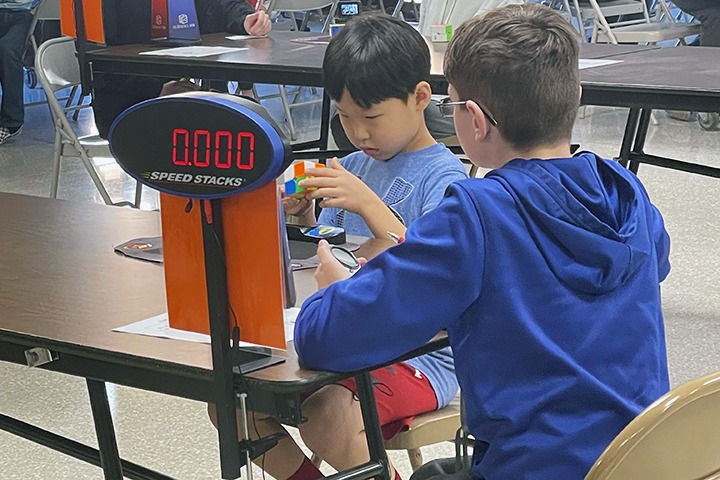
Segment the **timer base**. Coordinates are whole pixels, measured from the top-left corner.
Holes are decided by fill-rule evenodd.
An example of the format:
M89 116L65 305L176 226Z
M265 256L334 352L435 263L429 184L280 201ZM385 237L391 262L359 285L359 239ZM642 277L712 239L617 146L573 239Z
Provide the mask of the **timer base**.
M151 40L152 45L156 45L170 47L198 46L203 44L200 39L193 40L185 39L174 39L166 38L164 39L155 39Z
M245 374L278 364L284 363L285 359L276 356L272 356L271 349L264 347L241 347L236 351L237 365L232 366L234 374Z

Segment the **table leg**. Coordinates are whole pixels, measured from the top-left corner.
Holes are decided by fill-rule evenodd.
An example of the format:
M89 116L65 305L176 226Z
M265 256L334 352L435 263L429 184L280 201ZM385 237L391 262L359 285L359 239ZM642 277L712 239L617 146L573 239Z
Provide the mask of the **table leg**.
M123 480L123 471L118 451L112 418L110 411L105 383L100 381L87 379L89 395L98 443L101 466L104 472L104 478L107 480Z
M644 154L644 147L651 118L652 109L643 109L639 121L637 132L635 136L634 144L632 149L630 163L628 168L634 173L637 174L639 167L640 161L638 157Z
M621 165L627 168L630 156L631 148L637 130L639 115L640 117L640 109L635 108L631 108L629 112L622 143L620 153L618 160Z
M370 457L370 463L377 462L383 466L382 473L375 477L376 480L389 480L388 461L383 442L382 434L374 394L374 388L372 384L372 378L369 372L356 376L356 380L358 392Z

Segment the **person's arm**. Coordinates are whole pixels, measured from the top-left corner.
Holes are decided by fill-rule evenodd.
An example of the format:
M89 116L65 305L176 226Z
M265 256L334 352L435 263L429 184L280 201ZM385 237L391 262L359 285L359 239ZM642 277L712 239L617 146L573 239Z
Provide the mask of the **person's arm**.
M248 33L244 27L245 17L254 13L255 13L255 9L248 3L244 0L214 0L217 4L218 8L226 20L226 33L246 35Z
M216 4L217 8L221 15L225 20L225 31L232 34L251 35L266 35L271 29L271 22L266 12L261 7L258 11L251 5L244 0L213 0Z
M294 340L301 362L309 368L337 371L354 371L390 361L425 344L443 329L452 324L480 295L483 274L484 254L483 232L475 205L462 186L451 186L447 197L435 210L413 222L408 231L406 241L389 249L371 260L352 277L332 284L306 300L297 319ZM333 262L319 267L327 275L335 274L334 280L342 280L342 272Z
M406 228L397 218L377 194L359 178L345 169L337 158L333 158L331 168L313 169L308 169L307 174L312 177L301 181L299 185L303 188L317 188L307 194L309 198L322 198L321 207L332 207L344 209L361 216L372 233L377 238L388 238L388 231L401 236L405 235Z

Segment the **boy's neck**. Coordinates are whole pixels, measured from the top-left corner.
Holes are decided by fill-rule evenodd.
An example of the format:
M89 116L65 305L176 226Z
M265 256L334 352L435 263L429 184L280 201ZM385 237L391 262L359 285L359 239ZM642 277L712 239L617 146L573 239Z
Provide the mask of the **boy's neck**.
M538 159L543 160L559 158L568 158L572 156L569 142L563 142L553 145L546 145L533 148L526 150L520 150L512 148L506 150L507 154L503 160L502 165L514 159Z
M404 153L416 151L424 149L436 144L437 143L430 133L423 119L418 130L416 134L412 139L406 146L402 151Z

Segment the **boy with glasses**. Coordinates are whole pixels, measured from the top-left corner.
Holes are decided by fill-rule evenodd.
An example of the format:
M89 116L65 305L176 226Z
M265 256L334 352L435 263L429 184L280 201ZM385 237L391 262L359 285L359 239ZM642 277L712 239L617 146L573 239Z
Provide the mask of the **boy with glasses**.
M471 476L485 480L536 480L581 479L616 435L641 411L669 389L664 329L659 285L669 273L669 239L660 216L637 177L613 161L607 161L590 152L570 155L570 139L580 97L578 62L579 45L576 32L558 13L536 3L503 7L462 24L451 41L444 62L450 97L440 108L447 112L452 108L460 144L473 163L493 170L481 179L471 179L451 184L439 206L410 225L405 242L373 258L352 276L333 258L326 241L319 244L320 265L315 276L321 290L306 300L296 322L295 345L302 362L310 368L337 371L355 371L386 362L425 344L443 329L447 331L466 408L468 429L475 439Z

